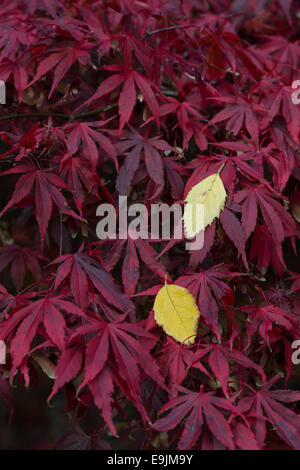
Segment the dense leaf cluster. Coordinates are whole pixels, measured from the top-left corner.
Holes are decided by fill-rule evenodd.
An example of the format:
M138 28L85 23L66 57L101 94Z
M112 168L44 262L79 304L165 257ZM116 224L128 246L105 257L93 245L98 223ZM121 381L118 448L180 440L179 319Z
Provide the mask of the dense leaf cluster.
M0 175L1 179L0 248L0 337L8 346L7 364L1 366L1 393L10 406L8 382L28 387L38 367L55 380L50 398L55 404L55 395L65 389L66 405L76 421L88 407L98 407L100 427L99 448L107 448L105 437L109 431L116 436L126 420L131 433L143 431L143 448L218 449L268 449L274 430L287 447L300 449L299 391L286 389L289 378L297 376L297 366L292 366L292 342L300 338L300 275L296 273L300 214L300 160L299 143L300 105L292 102L293 82L300 79L300 42L296 35L300 14L298 2L290 0L103 0L14 0L0 3L0 79L6 82L6 104L0 106ZM118 204L118 196L127 196L130 203L181 203L193 186L222 167L221 176L228 195L223 212L206 230L203 249L187 252L184 241L135 239L98 240L96 234L96 210L100 203ZM166 278L194 294L201 316L195 344L185 347L166 335L154 322L152 309L154 298ZM98 447L86 435L76 430L89 448ZM129 421L134 405L136 419Z

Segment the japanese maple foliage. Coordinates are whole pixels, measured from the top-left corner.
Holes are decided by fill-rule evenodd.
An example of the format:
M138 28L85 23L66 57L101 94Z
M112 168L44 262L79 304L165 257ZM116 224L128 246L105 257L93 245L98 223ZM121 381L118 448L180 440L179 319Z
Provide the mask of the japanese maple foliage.
M7 346L7 363L1 365L0 395L12 411L13 407L8 385L29 386L41 368L54 383L49 399L54 407L57 394L65 394L66 410L72 412L75 433L66 448L108 448L107 435L119 436L125 423L138 449L271 449L274 433L286 449L300 449L299 366L292 364L292 342L300 339L299 209L300 175L299 143L300 105L292 101L292 83L300 78L299 3L295 0L149 0L145 1L123 0L14 0L0 3L0 79L6 84L6 104L1 105L0 140L0 338ZM194 185L219 170L228 195L223 212L205 231L202 249L187 251L183 240L159 238L153 239L122 239L98 240L96 233L96 208L103 202L118 208L118 196L128 196L128 203L181 203ZM175 342L155 323L152 310L154 298L166 279L189 290L195 298L201 315L195 342L189 346ZM98 439L80 427L82 416L93 406L98 411Z

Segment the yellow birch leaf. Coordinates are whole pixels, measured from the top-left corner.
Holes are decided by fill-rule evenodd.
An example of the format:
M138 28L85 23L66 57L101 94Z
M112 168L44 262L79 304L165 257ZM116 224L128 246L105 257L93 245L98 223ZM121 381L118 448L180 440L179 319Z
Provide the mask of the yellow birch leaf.
M195 336L191 336L196 334L200 313L194 297L186 288L172 284L167 284L163 287L162 287L156 296L154 304L154 317L157 324L161 326L167 334L171 336L177 341L181 343L192 344L195 340Z
M220 212L223 210L227 194L219 174L222 168L221 167L218 173L209 176L193 187L189 192L185 200L186 203L183 216L185 234L186 238L191 239L195 237L198 233L212 223L215 218L219 216ZM196 206L202 204L203 216L201 216L200 210L197 218Z

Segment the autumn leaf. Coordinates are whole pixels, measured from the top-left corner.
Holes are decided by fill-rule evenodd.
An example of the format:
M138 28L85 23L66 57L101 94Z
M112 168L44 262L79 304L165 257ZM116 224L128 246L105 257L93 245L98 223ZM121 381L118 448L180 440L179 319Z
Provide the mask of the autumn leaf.
M43 246L44 240L54 204L65 214L82 221L85 221L72 210L67 207L68 205L65 197L61 192L62 189L69 189L68 187L60 177L49 169L41 170L29 165L19 165L2 173L1 176L21 173L23 174L18 180L15 187L14 192L10 200L1 212L0 217L12 206L17 204L29 195L35 184L35 196L36 216L40 227L41 245Z
M189 192L185 200L186 204L183 217L185 233L186 237L190 239L211 224L215 218L219 216L224 207L225 201L227 195L222 181L218 173L209 176L193 187ZM203 213L197 214L197 209L201 204L203 207Z
M115 148L107 136L104 134L106 130L103 126L112 120L110 119L104 121L84 122L71 124L63 127L63 130L69 132L67 143L69 154L73 155L78 152L81 145L84 158L94 166L96 166L99 158L99 151L96 144L105 152L107 153L114 162L118 171L118 163Z
M78 60L82 64L86 64L90 62L90 49L92 48L92 44L88 42L83 43L85 44L79 44L74 47L66 47L58 48L50 54L39 64L37 69L36 74L31 82L27 86L27 87L31 86L43 76L51 70L55 68L54 74L54 78L48 98L50 99L54 91L59 83L63 78L68 71L71 66Z
M32 302L15 311L11 315L7 321L1 324L0 333L1 338L5 340L8 336L13 334L13 338L11 344L11 353L13 357L12 373L11 376L13 378L14 373L30 350L30 346L37 332L39 324L43 324L47 334L51 340L60 350L64 350L66 342L66 324L64 316L60 311L63 310L79 317L84 317L83 311L72 303L63 299L62 296L49 296Z
M58 288L62 284L64 280L70 276L70 282L71 290L75 300L82 308L86 307L88 301L89 285L92 285L96 290L100 292L103 297L107 302L123 312L129 313L134 311L134 306L126 294L122 293L119 287L115 284L111 274L106 271L97 260L82 252L82 247L77 254L71 255L64 255L54 260L51 264L60 264L57 271L54 288Z
M179 342L184 342L188 344L194 343L200 314L194 298L187 289L176 285L166 284L158 293L156 296L153 309L154 309L154 317L156 321L164 330L167 334L171 336Z
M159 419L153 426L157 431L167 431L176 427L185 419L184 428L179 443L179 450L192 449L201 435L203 428L204 422L206 422L212 434L226 447L232 450L235 448L231 429L224 415L220 412L219 408L234 412L234 407L230 401L220 397L215 396L214 392L204 393L202 385L200 392L193 392L182 387L178 388L181 393L179 397L171 400L160 410L160 414L168 410L170 411L166 416Z

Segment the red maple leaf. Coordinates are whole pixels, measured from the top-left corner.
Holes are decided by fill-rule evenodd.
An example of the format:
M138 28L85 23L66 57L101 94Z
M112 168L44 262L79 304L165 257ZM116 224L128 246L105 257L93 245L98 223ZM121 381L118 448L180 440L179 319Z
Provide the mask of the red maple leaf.
M186 288L193 294L197 301L200 311L206 322L212 329L219 339L220 335L218 328L218 312L219 310L217 302L221 300L230 289L228 285L225 281L233 277L235 273L231 273L223 266L217 265L204 271L202 268L200 273L189 274L178 278L175 283Z
M300 449L300 416L293 411L281 403L292 403L300 400L300 392L295 390L269 390L279 380L278 376L272 379L257 391L251 389L247 396L241 399L238 405L239 412L246 414L247 418L253 420L253 430L260 448L264 448L267 430L267 421L265 415L273 426L277 434L291 447L298 450Z
M96 405L102 410L103 416L115 436L116 432L111 415L111 396L115 383L123 388L124 393L130 396L146 420L148 418L141 402L140 391L140 373L139 368L161 386L165 388L164 381L157 366L149 354L134 336L142 340L152 338L151 334L147 332L137 324L130 324L122 322L106 322L99 316L88 312L88 324L78 328L71 338L71 342L80 335L87 334L92 336L86 347L84 375L84 379L80 385L79 390L88 384L93 394ZM53 396L62 384L76 374L67 374L66 379L57 382L49 398ZM78 358L74 362L74 369L78 369L81 356L77 353ZM64 365L68 356L64 356ZM121 382L117 379L119 374ZM68 358L72 356L70 351Z
M166 268L164 266L157 258L158 254L152 247L149 242L142 239L143 238L133 239L129 236L128 240L124 240L120 239L113 243L113 248L109 252L104 261L105 268L110 271L114 268L120 259L124 248L126 247L122 270L122 279L125 291L127 294L131 295L135 293L137 284L140 276L139 267L139 257L143 263L154 273L162 279L164 279L167 274Z
M150 178L151 178L158 187L164 187L164 179L162 158L159 151L174 150L173 148L168 145L166 141L162 139L158 136L150 138L139 133L133 128L131 126L131 132L124 132L123 135L125 140L117 145L118 154L124 154L127 150L132 149L126 154L125 161L120 170L116 183L116 187L121 195L127 195L128 190L135 173L139 167L141 157L143 154L145 164Z
M0 254L0 271L2 271L11 263L11 277L13 281L15 287L18 292L23 285L26 271L26 267L29 270L36 280L41 280L41 270L39 260L45 261L46 259L44 256L28 247L24 247L14 244L2 248Z
M234 197L235 201L239 203L243 201L242 208L242 225L244 229L246 239L248 239L255 227L258 215L258 207L260 208L263 218L267 224L269 230L276 244L280 244L285 237L294 235L296 226L294 221L290 215L279 202L275 197L276 195L263 185L255 186L246 185L248 186L244 189L237 192Z
M191 449L194 447L201 435L204 423L206 423L212 434L227 448L233 450L235 447L232 432L228 420L219 409L225 410L233 413L235 408L232 402L221 397L217 397L214 392L204 392L202 384L200 392L194 392L182 387L177 388L182 394L177 398L171 400L160 410L160 414L170 409L169 414L165 417L159 419L152 427L158 431L168 431L180 425L185 418L184 429L178 445L180 450Z
M265 340L270 348L269 334L275 324L288 331L290 331L293 327L294 320L292 316L282 309L271 304L264 306L248 306L246 305L241 307L241 311L249 315L248 320L246 323L246 328L247 332L248 342L247 346L249 346L251 341L252 336L258 331L261 337Z
M39 325L42 323L48 336L60 350L64 350L66 341L65 337L66 323L63 315L60 310L62 310L80 317L84 316L83 311L69 301L64 300L62 296L51 296L47 295L41 299L33 301L26 305L12 312L7 320L1 324L0 333L2 340L5 340L12 335L10 352L13 360L11 372L11 378L13 378L15 372L29 352L31 344L38 330Z
M80 214L82 213L82 206L84 202L84 187L89 194L94 187L96 178L92 168L87 162L82 160L81 158L77 158L67 153L63 155L60 161L60 175L61 177L72 191L72 192L76 206Z
M228 397L228 388L230 372L230 362L237 364L245 368L256 371L265 383L266 378L263 369L250 359L250 358L240 351L231 347L225 343L220 344L198 344L199 349L194 354L191 363L192 366L198 368L203 372L203 365L200 360L202 358L209 354L208 363L212 371L219 381L221 385L224 394Z
M118 164L115 147L104 133L106 129L102 127L112 120L110 119L105 121L83 122L78 122L64 126L63 131L69 132L67 141L68 151L71 156L78 152L80 147L82 148L82 155L94 166L98 165L99 153L96 143L98 144L100 148L106 152L113 160L118 170ZM98 129L102 128L101 131Z
M244 124L254 142L258 146L259 123L256 113L261 113L264 111L262 107L256 104L251 104L242 98L220 97L216 97L212 99L227 103L232 105L222 110L215 115L211 121L211 124L215 124L227 120L226 129L235 135L238 135Z
M18 180L15 187L14 192L10 200L1 212L0 217L12 206L17 204L29 195L35 184L35 201L36 215L40 230L41 244L43 246L46 230L51 216L53 203L65 214L82 221L84 220L72 210L67 208L67 202L60 189L69 189L62 179L50 169L40 170L31 165L22 164L1 173L1 176L22 173L23 175Z
M114 282L112 277L101 265L97 260L82 252L83 248L73 255L67 254L55 259L51 264L60 264L57 270L54 287L56 290L70 275L70 285L73 296L77 303L84 309L88 302L88 296L91 284L102 295L107 302L123 312L133 314L134 310L134 306L125 293L124 295Z
M64 77L72 65L77 61L83 65L90 63L90 51L93 45L86 41L72 46L65 46L55 49L49 54L47 56L38 66L36 74L31 82L27 86L27 87L31 86L39 80L45 74L54 69L54 78L48 97L50 99L54 91L59 83Z
M109 65L102 68L109 71L118 72L103 81L90 99L83 104L85 105L106 95L122 85L122 89L119 96L119 108L120 122L119 132L120 134L125 124L129 122L131 116L136 102L136 87L138 87L143 95L145 101L156 119L158 119L159 111L159 106L154 91L156 89L146 76L132 69L132 66L128 64L122 65Z

